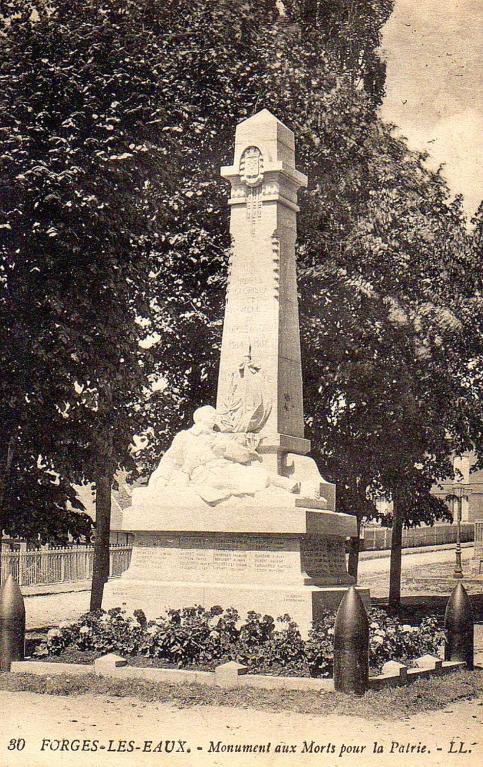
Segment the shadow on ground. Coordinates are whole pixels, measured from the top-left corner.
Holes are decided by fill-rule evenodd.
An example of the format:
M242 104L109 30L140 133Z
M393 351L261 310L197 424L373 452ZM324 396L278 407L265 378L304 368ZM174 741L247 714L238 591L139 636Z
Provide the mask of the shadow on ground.
M401 619L405 619L409 622L420 619L431 614L435 614L442 620L443 620L449 594L443 595L437 595L431 594L425 595L417 594L419 595L401 597L401 607L398 613ZM483 622L483 594L469 594L469 596L475 622ZM374 606L387 608L387 598L374 598L370 600Z

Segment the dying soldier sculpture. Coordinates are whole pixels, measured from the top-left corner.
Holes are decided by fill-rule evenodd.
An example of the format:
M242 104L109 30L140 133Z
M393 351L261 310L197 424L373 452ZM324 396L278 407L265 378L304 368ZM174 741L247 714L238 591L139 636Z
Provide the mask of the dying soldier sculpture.
M194 426L177 434L149 480L148 489L153 495L161 495L166 503L168 495L174 495L178 504L203 500L206 504L214 505L233 496L254 496L270 487L276 487L291 493L299 491L299 483L288 478L268 473L261 463L262 459L253 446L254 435L241 432L219 432L219 415L213 406L203 406L196 410L193 417Z

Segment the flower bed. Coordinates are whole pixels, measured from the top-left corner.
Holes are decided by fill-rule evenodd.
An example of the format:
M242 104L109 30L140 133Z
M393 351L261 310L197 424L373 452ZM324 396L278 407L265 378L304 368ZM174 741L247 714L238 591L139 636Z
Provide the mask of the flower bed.
M147 621L143 611L136 611L132 617L117 609L88 613L73 623L63 624L48 632L47 639L36 651L36 655L80 662L83 657L90 660L110 652L130 658L136 663L212 670L219 664L232 660L242 663L253 673L323 677L333 676L333 641L335 613L327 611L313 626L307 639L303 639L296 624L286 614L276 620L251 611L243 622L235 609L214 607L208 610L198 606L168 612L154 621ZM426 653L437 654L445 636L434 617L426 617L415 627L406 624L378 609L371 609L369 613L370 629L370 667L378 671L387 660L407 662Z

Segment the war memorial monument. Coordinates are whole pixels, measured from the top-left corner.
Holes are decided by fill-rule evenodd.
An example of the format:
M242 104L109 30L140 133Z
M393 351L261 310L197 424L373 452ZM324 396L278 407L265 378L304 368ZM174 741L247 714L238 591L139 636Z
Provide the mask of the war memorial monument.
M335 512L335 485L324 480L309 453L311 444L304 436L303 401L295 252L298 189L307 184L307 178L295 168L294 134L265 108L236 127L234 165L220 169L222 177L230 182L232 252L230 260L216 407L202 405L193 414L193 426L177 435L146 486L134 489L132 507L123 514L122 529L135 534L131 563L124 575L105 586L104 606L144 610L149 619L157 617L168 608L194 605L235 607L242 615L251 610L277 617L287 612L305 634L320 610L336 608L353 579L346 571L345 539L356 534L356 517ZM368 601L368 589L360 589L361 596Z

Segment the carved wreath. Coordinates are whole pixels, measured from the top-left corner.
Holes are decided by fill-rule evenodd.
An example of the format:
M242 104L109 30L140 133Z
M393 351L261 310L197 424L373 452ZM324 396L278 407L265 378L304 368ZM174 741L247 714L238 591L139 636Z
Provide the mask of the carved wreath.
M243 151L240 161L240 178L243 183L250 187L255 187L260 185L263 180L263 156L259 148L255 146L250 146Z

